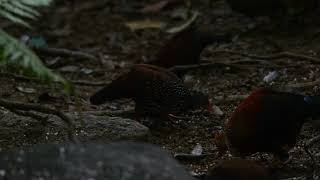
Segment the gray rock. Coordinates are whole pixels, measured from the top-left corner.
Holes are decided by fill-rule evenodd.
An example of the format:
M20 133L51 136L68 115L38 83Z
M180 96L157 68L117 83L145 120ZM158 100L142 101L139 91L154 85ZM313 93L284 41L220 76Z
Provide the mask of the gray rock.
M67 127L58 117L50 116L46 124L42 123L37 120L28 117L20 116L10 112L0 109L0 141L2 146L0 150L8 148L24 146L41 143L52 142L62 142L67 140ZM76 133L80 141L108 141L122 139L139 139L144 137L149 133L149 129L143 125L133 120L118 117L98 116L89 115L85 114L80 116L72 114L68 114L75 119L77 129ZM82 121L78 118L82 117Z
M5 153L0 153L0 179L12 180L14 179L25 180L29 179L64 180L135 180L191 180L193 179L183 166L178 163L172 156L158 147L152 145L127 142L119 142L105 145L101 144L88 144L76 145L72 144L56 145L39 145L28 149Z
M78 131L80 140L105 140L128 139L138 139L144 137L149 133L149 129L145 126L136 121L129 119L118 117L100 116L96 116L87 114L80 116L73 116L77 121L77 127L82 130ZM78 118L81 117L81 119Z

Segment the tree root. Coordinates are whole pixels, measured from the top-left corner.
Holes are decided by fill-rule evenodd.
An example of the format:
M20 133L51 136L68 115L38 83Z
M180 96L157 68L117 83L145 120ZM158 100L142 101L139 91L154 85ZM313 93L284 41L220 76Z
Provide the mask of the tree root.
M79 59L96 60L98 59L94 56L90 54L83 52L79 51L75 51L66 49L58 48L40 47L33 47L33 48L37 53L49 55L54 56L72 57Z
M68 127L68 137L72 142L77 143L78 141L74 133L75 129L75 125L73 120L67 115L61 111L42 105L26 103L17 102L5 100L1 98L0 99L0 106L1 106L11 111L15 112L23 112L22 114L21 115L33 116L29 111L34 111L39 112L45 114L51 114L59 117ZM28 112L24 112L22 111L26 111Z

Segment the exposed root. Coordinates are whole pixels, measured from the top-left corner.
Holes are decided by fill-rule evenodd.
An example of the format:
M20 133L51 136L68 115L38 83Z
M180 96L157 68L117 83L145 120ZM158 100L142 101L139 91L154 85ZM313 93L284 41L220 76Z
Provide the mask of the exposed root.
M41 113L47 114L51 114L57 116L63 120L66 124L68 127L68 136L71 141L77 143L78 141L74 133L75 129L75 125L73 120L67 115L61 111L42 105L35 104L25 103L10 101L3 99L0 98L0 106L1 106L11 111L16 112L22 111L26 111L28 112L28 116L30 116L31 111L35 111ZM25 112L22 114L26 115Z

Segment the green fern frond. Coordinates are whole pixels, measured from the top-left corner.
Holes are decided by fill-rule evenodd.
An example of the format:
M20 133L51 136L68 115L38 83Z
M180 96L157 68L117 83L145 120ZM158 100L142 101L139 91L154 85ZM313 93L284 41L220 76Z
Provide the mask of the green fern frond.
M51 83L58 82L63 84L64 88L67 93L72 93L72 86L69 82L59 75L54 73L49 69L45 66L43 64L36 54L31 51L23 44L2 30L0 28L0 66L10 67L20 71L24 74L35 77L39 78L45 82Z
M30 25L26 22L25 22L23 18L36 19L39 15L39 14L34 8L38 6L44 6L48 5L53 1L51 0L0 0L0 15L16 23L21 24L30 28Z

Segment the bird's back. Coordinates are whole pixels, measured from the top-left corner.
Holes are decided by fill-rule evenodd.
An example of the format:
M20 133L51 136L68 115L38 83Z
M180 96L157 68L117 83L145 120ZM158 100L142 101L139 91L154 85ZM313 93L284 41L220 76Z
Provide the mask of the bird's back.
M171 67L177 65L195 64L198 63L201 51L202 51L201 44L201 40L198 33L197 29L193 27L190 27L185 30L177 34L171 39L165 43L163 47L157 53L154 60L150 63L156 65L163 67Z
M175 74L164 69L156 66L144 65L139 67L139 72L145 72L149 71L148 73L154 75L145 77L145 81L141 82L141 87L140 92L134 99L136 103L136 109L142 114L154 113L156 114L164 112L168 113L173 113L180 112L187 109L190 103L189 101L191 97L189 90L183 85L183 83ZM146 70L145 67L150 67Z
M303 124L311 113L309 107L304 100L304 96L283 92L274 91L273 89L263 88L254 92L238 106L226 125L227 136L231 144L237 148L250 153L263 150L266 151L273 151L282 145L286 144L290 147L294 146L297 137Z

